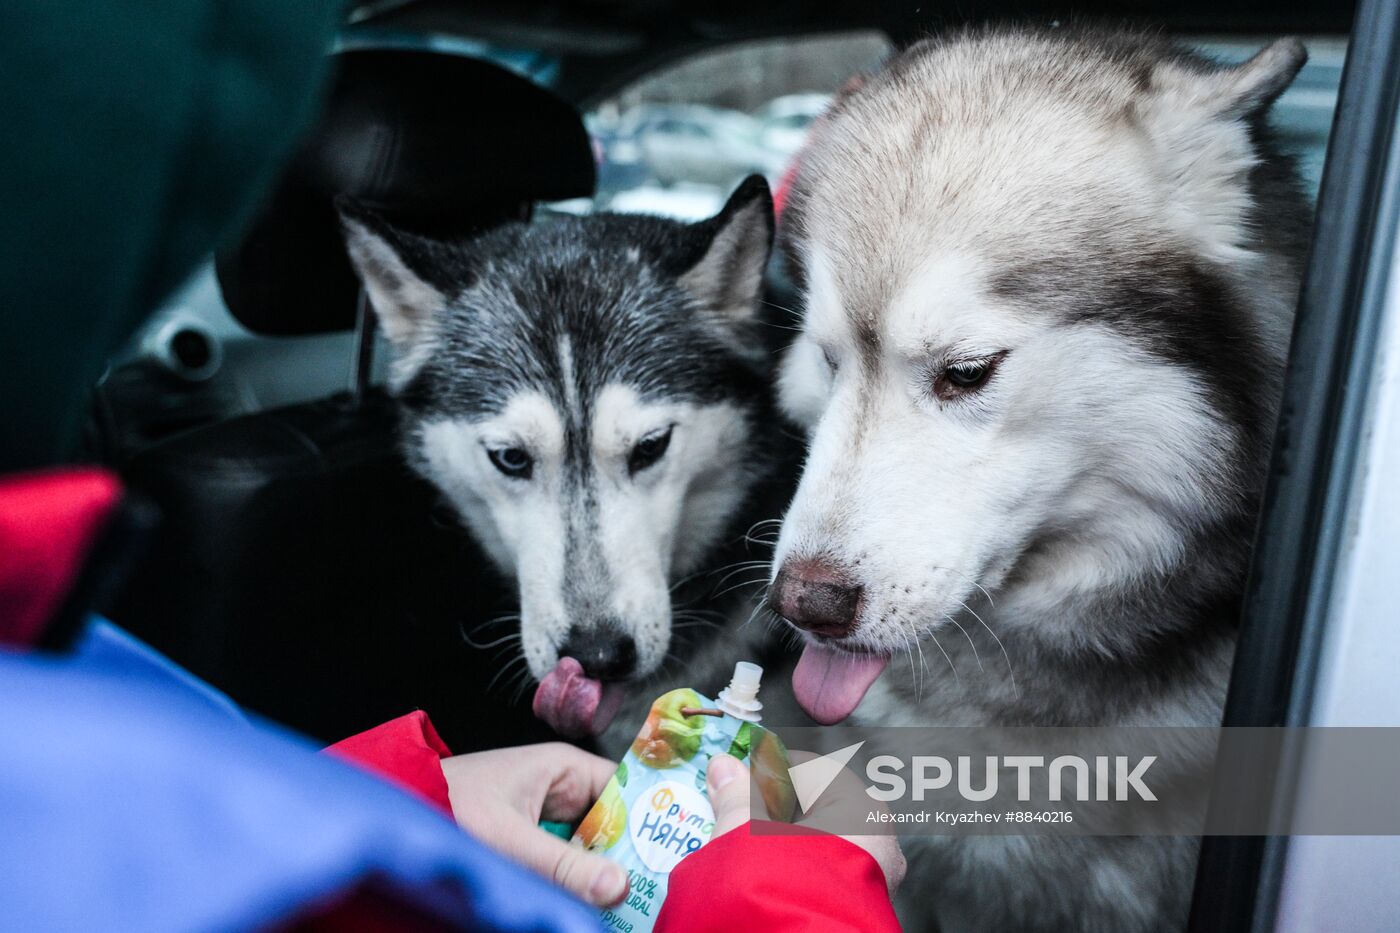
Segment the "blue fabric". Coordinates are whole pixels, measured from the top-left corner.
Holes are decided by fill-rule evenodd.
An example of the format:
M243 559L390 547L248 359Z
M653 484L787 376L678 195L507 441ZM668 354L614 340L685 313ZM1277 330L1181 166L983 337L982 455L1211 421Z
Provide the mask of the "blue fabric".
M97 622L71 658L0 651L0 927L17 930L194 931L258 929L288 919L373 877L430 913L469 930L596 932L600 926L593 911L531 873L496 856L418 799L317 751L303 739L242 716L228 700L112 626Z
M174 693L173 702L206 705L234 720L246 721L246 715L229 697L195 676L138 639L104 619L94 618L84 632L74 651L83 667L92 677L107 676L119 679L129 686L168 691Z

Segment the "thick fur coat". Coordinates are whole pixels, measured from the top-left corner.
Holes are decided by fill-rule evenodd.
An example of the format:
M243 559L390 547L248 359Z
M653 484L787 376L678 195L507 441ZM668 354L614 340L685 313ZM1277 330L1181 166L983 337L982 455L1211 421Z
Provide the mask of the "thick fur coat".
M786 359L780 381L785 409L809 429L809 459L780 536L775 565L816 567L860 596L851 632L807 632L807 651L836 662L826 680L810 679L798 697L816 718L832 723L852 710L860 723L962 725L1218 725L1311 214L1292 163L1275 146L1265 115L1306 59L1298 40L1279 40L1239 67L1214 64L1154 36L1093 31L996 29L941 36L915 45L845 93L812 134L779 233L805 296L801 335ZM910 839L904 917L913 929L1141 931L1182 928L1198 846L1192 839L950 838Z

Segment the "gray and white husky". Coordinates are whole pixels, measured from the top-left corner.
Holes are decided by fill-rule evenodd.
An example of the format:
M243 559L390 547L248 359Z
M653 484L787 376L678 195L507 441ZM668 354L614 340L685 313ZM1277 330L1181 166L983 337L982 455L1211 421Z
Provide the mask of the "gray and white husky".
M1223 67L1147 35L1026 28L973 31L919 42L837 100L804 151L779 234L806 292L801 335L782 364L781 396L785 409L809 429L810 453L777 546L770 604L803 633L805 647L792 681L799 702L820 723L979 725L1218 725L1311 214L1291 162L1276 149L1264 116L1306 59L1298 40L1277 41L1240 66ZM911 841L905 893L932 908L942 929L1145 931L1182 928L1197 848L1191 839L946 838Z
M628 683L647 679L669 658L685 657L687 682L703 688L747 649L733 637L714 639L710 616L673 612L673 589L686 578L701 577L718 544L744 532L740 517L775 460L765 442L773 419L771 357L762 332L758 298L773 239L772 201L765 181L755 176L739 188L717 216L694 225L652 217L602 214L530 225L515 222L476 238L443 241L414 235L350 205L342 207L348 250L392 349L390 388L400 402L403 447L411 465L443 493L497 565L519 583L521 652L539 686L534 711L563 735L601 734L616 713ZM647 704L657 689L642 684L632 693ZM638 722L618 723L629 739ZM760 625L740 634L761 639Z

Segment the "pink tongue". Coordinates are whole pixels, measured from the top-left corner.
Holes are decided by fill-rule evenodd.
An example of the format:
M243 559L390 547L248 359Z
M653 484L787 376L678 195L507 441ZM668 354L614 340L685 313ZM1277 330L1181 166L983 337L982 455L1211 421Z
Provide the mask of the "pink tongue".
M794 670L792 683L795 696L802 708L815 720L824 725L836 724L850 715L888 663L889 657L842 652L818 643L808 643Z
M604 683L584 675L581 664L571 656L559 659L555 668L541 681L533 700L533 712L562 736L576 739L599 734L605 730L616 714L624 696L625 688L621 683Z

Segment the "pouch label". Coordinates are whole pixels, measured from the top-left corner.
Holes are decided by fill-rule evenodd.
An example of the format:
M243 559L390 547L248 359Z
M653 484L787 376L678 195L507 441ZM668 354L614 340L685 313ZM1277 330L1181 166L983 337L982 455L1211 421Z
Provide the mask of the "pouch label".
M664 781L653 786L645 797L634 806L629 816L629 835L636 853L647 868L658 873L669 874L683 857L703 846L710 839L714 826L714 811L708 800L695 788L676 781Z

